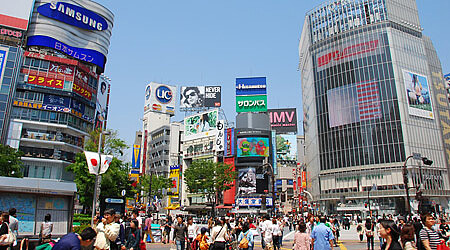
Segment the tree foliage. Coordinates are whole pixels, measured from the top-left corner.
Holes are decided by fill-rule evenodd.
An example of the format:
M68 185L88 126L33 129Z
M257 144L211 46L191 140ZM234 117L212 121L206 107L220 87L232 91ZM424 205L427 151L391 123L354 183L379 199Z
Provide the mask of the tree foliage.
M21 156L23 156L23 152L20 151L10 147L10 146L0 144L0 176L15 177L23 177L22 168L23 168L23 164L21 160Z
M124 150L128 148L128 147L122 139L118 138L118 135L116 131L112 131L110 135L102 135L102 152L113 155L114 157L106 173L102 175L101 188L101 196L117 197L120 196L121 191L125 189L127 194L131 196L133 195L131 184L128 177L129 165L118 158L122 156ZM80 203L87 207L91 207L93 200L95 182L95 175L89 173L85 156L83 152L76 154L75 162L67 167L67 170L74 174L74 180L77 186ZM85 150L90 151L97 152L100 132L98 129L90 133L90 137L85 146Z
M206 194L210 200L210 201L214 200L215 195L231 188L231 184L235 181L236 173L231 166L223 163L218 163L208 160L202 160L198 161L193 161L191 165L184 171L184 179L190 193L197 193Z
M163 196L163 190L171 187L171 181L170 179L163 176L151 175L146 175L140 178L140 182L137 187L137 191L138 190L140 194L142 190L146 196L149 196L150 186L150 178L151 180L151 192L152 190L150 197L156 196L161 199Z

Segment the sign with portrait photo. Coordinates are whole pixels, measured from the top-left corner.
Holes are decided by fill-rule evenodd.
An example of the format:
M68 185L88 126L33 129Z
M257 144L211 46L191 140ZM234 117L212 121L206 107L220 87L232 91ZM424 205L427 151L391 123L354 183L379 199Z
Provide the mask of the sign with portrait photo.
M204 107L205 86L197 86L195 87L181 87L180 100L180 109L198 108L203 107Z
M419 74L403 70L403 75L406 91L408 103L408 110L410 115L412 115L430 119L434 119L433 112L430 90L428 82L427 77Z
M198 138L205 136L211 136L216 134L217 130L218 114L218 110L216 109L214 110L197 114L184 118L185 136L185 140L190 140Z
M241 195L256 193L256 173L255 168L247 167L249 168L242 168L238 170L239 175L238 180L239 181L238 186L238 194Z

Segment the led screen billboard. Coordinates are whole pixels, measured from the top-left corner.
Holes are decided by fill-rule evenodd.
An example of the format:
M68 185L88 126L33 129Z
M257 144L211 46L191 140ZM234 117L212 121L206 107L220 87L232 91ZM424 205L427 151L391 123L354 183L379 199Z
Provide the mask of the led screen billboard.
M241 112L266 112L267 110L267 95L254 95L250 96L236 96L236 112L240 113Z
M146 86L145 93L145 100L144 113L151 111L152 112L164 113L174 115L175 111L176 102L175 98L176 94L176 86L169 85L152 82Z
M218 110L216 109L214 110L197 114L184 118L184 126L185 140L191 140L197 138L205 136L214 135L217 131L218 114Z
M274 130L278 133L297 133L297 115L296 108L287 108L285 109L269 109L268 111L270 119L270 122L272 130Z
M248 137L244 138L238 138L237 141L237 157L268 157L269 155L270 144L269 143L269 138L257 137Z
M382 118L380 99L380 94L377 82L362 82L360 83L350 84L340 87L328 90L327 93L327 100L328 110L329 126L334 127L378 118Z
M427 77L419 74L403 70L403 74L404 82L406 90L408 103L408 110L410 115L418 116L420 117L434 119L429 85L427 79Z
M277 160L284 161L296 161L297 159L297 140L296 135L277 135L276 138L276 148Z

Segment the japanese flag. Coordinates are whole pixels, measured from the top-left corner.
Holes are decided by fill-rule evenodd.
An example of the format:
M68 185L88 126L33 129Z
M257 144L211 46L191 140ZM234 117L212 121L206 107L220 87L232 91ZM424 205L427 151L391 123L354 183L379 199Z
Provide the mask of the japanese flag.
M95 152L84 151L86 158L89 170L89 173L97 175L99 171L100 165L100 163L99 154Z
M101 158L101 164L100 173L98 174L102 174L105 173L108 169L113 158L113 156L111 155L103 155L102 153Z

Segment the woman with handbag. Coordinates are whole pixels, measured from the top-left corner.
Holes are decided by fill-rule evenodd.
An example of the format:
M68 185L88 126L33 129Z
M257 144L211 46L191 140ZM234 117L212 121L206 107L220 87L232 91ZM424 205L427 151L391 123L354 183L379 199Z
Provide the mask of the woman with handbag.
M2 214L1 212L0 221L1 224L0 229L0 250L7 250L10 245L14 242L15 239L11 241L12 232L9 227L9 213L7 212L3 212Z
M212 230L212 240L213 244L212 249L215 250L225 250L226 247L226 243L228 239L228 234L227 225L225 224L225 220L222 218L221 220L217 219L215 225Z
M127 236L126 241L125 248L128 250L139 250L139 247L141 239L141 233L139 229L138 228L139 224L137 220L135 219L133 219L130 223L130 229Z

